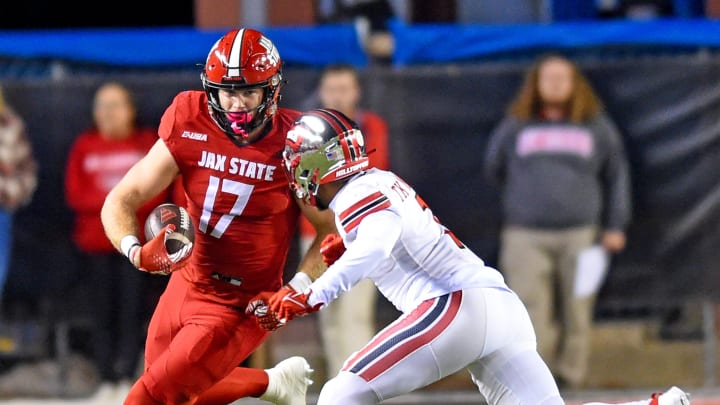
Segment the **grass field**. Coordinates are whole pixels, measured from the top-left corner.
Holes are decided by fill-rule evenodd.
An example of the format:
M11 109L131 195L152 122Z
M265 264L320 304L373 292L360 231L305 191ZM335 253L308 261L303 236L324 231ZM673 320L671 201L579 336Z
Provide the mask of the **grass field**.
M383 403L398 405L447 405L453 405L478 404L480 397L476 392L468 391L449 391L441 392L418 392L389 400ZM606 391L584 391L568 393L563 393L568 405L579 405L587 402L598 401L614 403L637 400L648 398L651 393L646 391L632 390L623 390L617 391L610 390ZM10 405L121 405L124 397L123 393L118 392L115 398L92 398L72 400L65 400L45 398L0 400L0 403ZM720 405L720 388L706 389L687 390L691 395L691 404L696 405ZM235 405L259 405L268 404L267 402L251 399L243 399L232 404ZM308 394L308 405L315 405L317 394Z
M655 338L653 326L643 322L616 322L595 325L589 386L583 390L562 392L567 405L578 405L589 402L617 403L645 399L654 391L663 391L676 384L691 394L691 402L695 405L720 405L720 382L713 378L718 383L710 388L703 388L708 382L705 372L708 364L716 366L715 375L720 376L720 353L716 353L714 364L706 362L707 355L702 342L664 342ZM307 405L315 405L318 393L326 374L324 370L316 327L310 318L296 322L292 329L280 330L265 349L257 352L269 358L263 360L260 355L257 360L269 364L292 355L304 355L316 369L314 377L316 381L309 389ZM467 372L461 372L420 391L389 400L383 403L398 405L431 404L435 405L454 404L480 404L480 395L476 392ZM113 396L103 395L73 400L46 398L0 398L0 404L21 405L121 405L127 392L120 389ZM268 403L252 399L237 400L233 405L260 405ZM35 379L51 385L52 373L46 378ZM14 388L18 382L28 381L26 377L12 383Z

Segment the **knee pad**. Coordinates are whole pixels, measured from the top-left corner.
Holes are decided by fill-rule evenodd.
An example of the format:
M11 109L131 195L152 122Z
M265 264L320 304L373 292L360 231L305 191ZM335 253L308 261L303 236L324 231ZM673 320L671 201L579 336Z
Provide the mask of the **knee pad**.
M342 371L338 375L327 382L323 387L319 395L317 405L330 405L334 404L353 405L374 405L380 402L375 392L367 382L353 373Z

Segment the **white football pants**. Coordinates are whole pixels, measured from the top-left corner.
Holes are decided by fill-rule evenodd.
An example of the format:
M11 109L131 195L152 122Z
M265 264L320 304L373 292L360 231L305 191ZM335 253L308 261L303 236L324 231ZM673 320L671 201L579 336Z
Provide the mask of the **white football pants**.
M476 288L456 292L424 301L413 311L402 316L378 333L361 349L348 358L339 374L324 385L319 396L318 405L359 405L374 404L421 388L466 368L485 399L490 405L560 405L564 404L550 371L537 352L535 334L526 309L515 293L505 289L491 288Z

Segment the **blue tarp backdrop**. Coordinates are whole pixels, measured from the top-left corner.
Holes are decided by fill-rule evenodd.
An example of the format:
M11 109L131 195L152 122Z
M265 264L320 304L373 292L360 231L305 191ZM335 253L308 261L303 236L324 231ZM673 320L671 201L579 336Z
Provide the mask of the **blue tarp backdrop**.
M32 31L0 31L0 55L9 57L55 59L120 66L143 67L186 66L204 62L210 48L227 30L200 30L192 28L147 28L143 29L79 29ZM273 41L280 51L281 57L288 63L315 66L320 66L331 63L344 62L363 67L367 62L367 58L361 46L355 28L350 25L326 25L328 26L285 28L261 28L265 35Z
M720 22L706 19L674 19L666 20L632 21L625 20L568 22L547 24L497 25L407 25L397 22L391 26L397 44L392 62L398 66L434 63L444 63L471 60L503 53L545 50L567 50L587 48L624 47L697 47L720 48Z
M720 48L720 21L701 19L675 19L671 20L633 21L624 20L567 22L548 24L497 25L407 25L397 21L391 25L395 40L395 51L391 61L397 66L465 61L501 54L533 51L614 47L692 47ZM122 66L140 67L185 66L203 63L209 48L225 31L221 30L199 30L192 28L149 28L145 29L80 29L33 31L0 31L0 56L20 58L45 58ZM322 26L261 28L279 49L286 63L313 66L322 66L330 63L343 62L361 67L367 65L368 60L354 26L345 24Z

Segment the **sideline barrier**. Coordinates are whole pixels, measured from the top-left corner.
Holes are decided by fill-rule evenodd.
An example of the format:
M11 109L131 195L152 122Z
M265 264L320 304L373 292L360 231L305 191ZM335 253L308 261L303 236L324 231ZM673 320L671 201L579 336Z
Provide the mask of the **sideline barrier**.
M664 47L674 49L685 47L694 48L720 48L720 21L701 19L668 19L664 20L638 21L625 20L569 22L546 24L486 25L436 24L407 25L397 21L390 25L397 44L392 61L395 66L402 66L422 64L459 62L511 53L521 54L541 50L576 50L590 48L601 48Z
M673 51L680 49L720 49L720 21L701 19L668 19L664 20L638 21L618 20L506 25L417 24L408 25L396 20L390 24L395 42L392 64L397 67L424 64L437 64L486 60L505 55L527 55L544 50L588 50L601 51L606 49L643 50L651 48ZM121 67L187 67L204 61L209 48L225 31L177 27L172 28L101 29L33 30L0 30L0 56L11 58L51 59ZM369 61L355 27L350 24L261 28L280 50L284 60L289 64L317 67L332 63L347 63L360 67L368 66Z
M174 28L106 29L70 29L64 30L0 31L0 55L15 58L57 59L69 61L132 67L191 66L198 63L204 63L208 51L215 41L224 34L226 30L202 30L178 27ZM316 27L270 28L260 28L281 52L281 56L287 63L314 66L340 62L363 66L367 64L367 58L361 46L354 25L325 25Z

